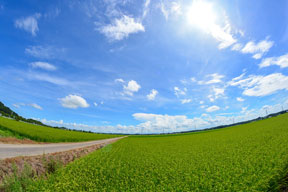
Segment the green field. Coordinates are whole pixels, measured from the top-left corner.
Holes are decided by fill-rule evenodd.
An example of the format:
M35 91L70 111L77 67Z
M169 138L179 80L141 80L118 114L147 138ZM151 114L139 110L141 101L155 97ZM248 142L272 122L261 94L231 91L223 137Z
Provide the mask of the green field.
M5 136L13 136L29 138L29 139L42 142L73 142L84 141L104 139L115 137L117 137L120 135L104 134L99 134L83 132L66 130L43 126L31 124L10 119L2 117L0 117L0 135Z
M280 180L287 174L288 156L288 114L278 116L257 122L200 133L194 133L176 136L130 136L80 159L57 171L46 180L38 180L28 187L28 191L277 191L279 186Z

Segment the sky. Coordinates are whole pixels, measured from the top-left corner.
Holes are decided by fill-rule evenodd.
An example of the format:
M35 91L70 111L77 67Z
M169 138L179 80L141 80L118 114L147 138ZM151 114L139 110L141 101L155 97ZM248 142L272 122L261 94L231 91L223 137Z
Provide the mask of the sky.
M250 1L246 0L153 0L52 0L48 1L26 0L0 0L0 101L22 116L36 119L53 126L63 126L74 129L106 133L163 133L194 130L229 124L251 119L288 108L288 2L284 0L277 1L263 0Z

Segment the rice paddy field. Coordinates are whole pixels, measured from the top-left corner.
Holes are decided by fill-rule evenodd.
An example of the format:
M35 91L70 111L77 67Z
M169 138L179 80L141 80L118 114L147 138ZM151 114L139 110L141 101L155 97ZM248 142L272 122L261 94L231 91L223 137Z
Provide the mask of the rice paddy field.
M210 131L179 135L145 136L131 136L92 153L85 157L75 161L66 167L60 169L46 179L38 179L28 187L27 191L278 191L283 181L282 179L287 176L288 154L288 113L275 117L247 124Z
M13 136L28 138L35 141L46 142L73 142L84 141L104 139L116 137L119 137L119 135L105 134L100 134L84 132L74 131L55 128L37 125L32 124L2 117L0 117L0 136Z

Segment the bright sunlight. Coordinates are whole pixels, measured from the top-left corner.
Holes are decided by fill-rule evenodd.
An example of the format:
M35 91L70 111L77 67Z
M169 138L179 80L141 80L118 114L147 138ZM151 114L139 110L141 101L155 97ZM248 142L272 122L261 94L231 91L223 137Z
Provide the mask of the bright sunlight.
M202 29L207 30L211 29L215 24L216 19L216 15L213 10L212 5L213 4L200 0L196 0L198 1L194 1L193 3L188 9L186 17L187 17L187 22L192 25L196 26Z

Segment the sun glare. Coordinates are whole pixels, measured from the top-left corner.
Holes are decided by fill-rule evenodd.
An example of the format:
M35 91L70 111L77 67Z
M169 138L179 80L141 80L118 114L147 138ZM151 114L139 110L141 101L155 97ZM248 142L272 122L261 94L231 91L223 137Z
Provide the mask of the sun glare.
M187 22L190 24L198 27L205 30L212 28L215 23L216 19L216 15L213 10L212 4L201 0L195 0L189 8L188 7L187 14Z

